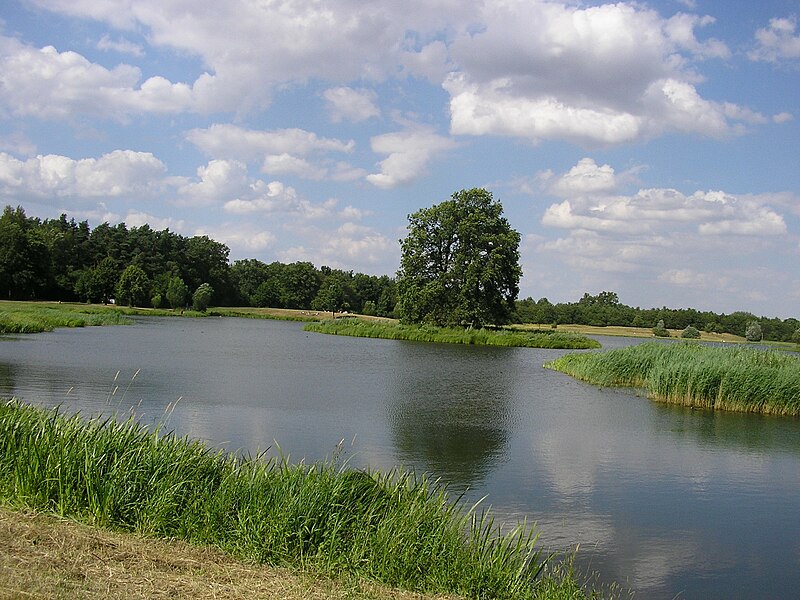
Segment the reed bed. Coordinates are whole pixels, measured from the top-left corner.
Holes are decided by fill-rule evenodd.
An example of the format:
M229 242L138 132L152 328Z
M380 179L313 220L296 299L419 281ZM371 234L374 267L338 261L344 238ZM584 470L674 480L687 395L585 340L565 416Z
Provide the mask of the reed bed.
M6 307L0 306L0 334L14 334L39 333L52 330L59 327L77 327L107 325L117 325L129 322L117 311L108 311L100 313L86 313L46 306L30 305L25 307Z
M213 546L246 560L336 575L343 573L405 589L430 593L453 593L472 598L585 598L571 574L549 571L532 528L522 523L511 533L501 534L488 512L449 501L445 490L426 479L402 472L384 474L350 470L333 460L318 465L289 464L286 460L261 456L241 458L205 447L201 443L126 421L65 415L12 400L0 405L0 503L54 513L99 526L161 538L178 538L197 544Z
M550 362L546 366L594 384L604 386L632 386L645 388L652 399L693 407L794 416L800 415L800 359L794 355L778 351L757 349L744 346L722 348L689 342L664 344L648 343L600 353L570 354Z
M423 342L434 342L472 345L564 349L578 349L599 348L600 344L594 340L583 336L546 330L533 332L523 331L478 329L444 328L427 325L416 326L390 323L383 323L351 318L308 323L303 329L309 331L327 334Z

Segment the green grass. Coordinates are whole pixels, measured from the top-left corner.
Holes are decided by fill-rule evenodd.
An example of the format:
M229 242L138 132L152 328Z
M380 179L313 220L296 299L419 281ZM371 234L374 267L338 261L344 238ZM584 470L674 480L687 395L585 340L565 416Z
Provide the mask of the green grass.
M426 325L408 325L368 321L350 318L346 319L328 320L308 324L303 328L307 331L338 335L424 342L433 342L475 345L483 345L515 347L576 349L599 348L600 344L594 340L582 336L557 332L549 330L530 332L526 331L443 328Z
M453 593L472 598L585 598L571 573L547 567L532 528L522 523L512 533L502 534L487 511L450 501L444 488L403 471L386 474L349 470L333 460L320 465L290 464L285 460L262 457L240 458L207 448L200 443L144 427L134 422L83 418L11 401L0 405L0 503L51 512L102 527L162 538L178 538L197 544L213 546L246 560L336 575L342 573L404 589L432 593Z
M42 306L34 304L23 307L0 304L0 334L15 334L38 333L52 330L59 327L76 327L123 324L128 322L120 312L80 312L68 307L63 308L56 306Z
M800 358L784 352L756 349L743 346L722 348L687 342L666 344L648 343L600 353L569 354L544 365L587 382L603 386L632 386L645 388L650 396L655 400L695 407L794 416L800 415Z

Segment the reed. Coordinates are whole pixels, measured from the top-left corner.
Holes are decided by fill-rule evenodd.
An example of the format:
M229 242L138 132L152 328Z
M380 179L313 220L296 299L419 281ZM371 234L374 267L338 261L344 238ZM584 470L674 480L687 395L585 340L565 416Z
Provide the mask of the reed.
M12 401L0 405L0 502L47 511L97 525L162 538L179 538L198 544L214 546L246 560L336 575L344 573L406 589L431 593L453 593L472 598L584 598L583 592L571 576L545 570L546 559L536 545L535 530L523 523L509 534L501 534L488 511L449 501L446 490L428 480L400 471L385 474L350 470L333 460L318 465L290 464L285 459L260 456L242 458L207 448L198 442L141 426L132 420L85 419Z
M496 346L564 349L578 349L599 348L600 344L594 340L578 335L556 332L551 330L535 331L472 329L442 328L429 325L408 325L369 321L352 318L309 323L303 328L307 331L337 335L412 341Z
M23 307L0 305L0 334L15 334L38 333L52 330L59 327L78 327L104 325L117 325L129 322L118 312L88 313L79 312L69 309L63 309L55 307L31 304Z
M546 366L594 384L604 386L630 386L643 387L653 399L692 407L795 416L800 415L800 361L797 356L778 351L757 349L744 346L722 348L689 342L668 344L648 343L600 353L570 354L550 362Z

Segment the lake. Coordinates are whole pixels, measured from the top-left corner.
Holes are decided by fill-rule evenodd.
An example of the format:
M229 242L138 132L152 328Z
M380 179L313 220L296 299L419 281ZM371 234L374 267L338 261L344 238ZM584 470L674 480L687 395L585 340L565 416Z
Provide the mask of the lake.
M582 572L598 572L600 582L615 581L646 599L796 598L800 587L800 419L691 410L654 403L629 390L602 390L541 367L565 351L445 345L329 336L303 332L301 323L227 318L139 318L133 326L61 330L0 341L0 395L87 414L136 412L139 418L233 452L287 454L292 461L337 458L357 467L391 469L398 466L429 474L471 502L485 496L498 520L513 524L524 518L537 523L542 546L560 550L580 544L577 565ZM606 348L642 341L624 338L598 338Z

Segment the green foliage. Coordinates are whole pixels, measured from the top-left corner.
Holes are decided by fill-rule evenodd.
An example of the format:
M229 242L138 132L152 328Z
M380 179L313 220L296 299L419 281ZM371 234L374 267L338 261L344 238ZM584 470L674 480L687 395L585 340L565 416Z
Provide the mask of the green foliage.
M194 311L205 312L209 305L214 294L214 291L211 285L207 283L202 283L195 291L192 297L192 306Z
M123 304L129 306L144 306L148 297L150 287L150 283L146 274L141 268L136 265L129 265L123 272L116 287L116 299L119 304Z
M570 354L545 365L596 385L645 387L653 398L663 401L697 407L785 415L800 415L800 359L787 353L755 349L747 347L722 348L693 343L674 343L666 344L653 342L600 353Z
M655 327L652 328L653 334L657 337L670 337L670 333L666 328L663 320L659 320Z
M347 470L332 462L319 465L293 464L265 457L241 458L208 449L198 442L157 431L151 432L133 421L87 420L13 402L0 405L0 499L5 503L50 512L96 525L162 538L180 538L196 544L215 546L246 560L339 575L344 573L414 591L477 598L517 599L582 597L570 573L544 572L545 558L537 547L534 529L523 523L508 533L502 533L488 512L451 502L443 489L425 479L401 471L386 474Z
M382 323L352 318L348 319L329 320L308 324L303 328L307 331L337 335L428 342L515 347L578 349L600 348L600 344L594 340L578 335L566 333L559 333L549 330L530 332L523 331L455 328L443 328L431 325L417 325Z
M189 288L179 276L175 276L170 278L167 288L166 295L167 300L170 306L173 310L185 307L186 305L189 294Z
M747 324L745 335L747 342L758 342L762 341L763 337L763 333L760 324L756 321L752 321Z
M451 199L429 208L422 209L409 216L409 233L401 243L402 254L398 281L399 301L398 308L402 321L410 323L431 323L444 326L504 324L510 320L517 295L520 276L519 251L520 236L502 215L502 206L493 200L491 193L482 188L455 192Z
M687 326L681 334L681 337L685 339L699 339L701 336L700 332L695 327L691 326Z

